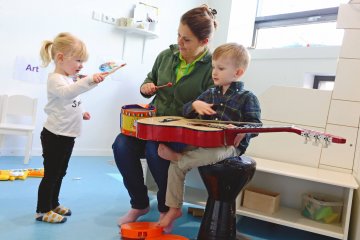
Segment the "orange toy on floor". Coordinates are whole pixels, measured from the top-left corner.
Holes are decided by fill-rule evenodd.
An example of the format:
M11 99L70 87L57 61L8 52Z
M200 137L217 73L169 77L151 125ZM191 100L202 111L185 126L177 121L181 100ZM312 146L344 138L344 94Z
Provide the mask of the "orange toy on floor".
M163 234L163 227L159 226L157 222L131 222L133 223L128 223L121 225L120 234L124 240L132 239L137 240L143 239L148 240L188 240L188 238L177 235L169 234Z

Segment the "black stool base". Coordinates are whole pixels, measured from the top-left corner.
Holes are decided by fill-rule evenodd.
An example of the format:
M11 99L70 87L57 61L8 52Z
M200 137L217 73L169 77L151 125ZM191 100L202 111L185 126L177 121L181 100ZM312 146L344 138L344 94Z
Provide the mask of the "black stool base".
M200 229L198 235L198 240L233 240L237 239L236 236L236 227L235 202L228 203L228 202L217 201L212 199L208 199L207 202L204 215L201 222Z
M247 238L236 232L236 214L235 199L244 186L252 179L256 168L256 162L249 158L243 156L228 158L221 162L212 165L204 166L198 168L201 177L206 187L208 193L208 197L203 218L200 227L197 240L243 240Z

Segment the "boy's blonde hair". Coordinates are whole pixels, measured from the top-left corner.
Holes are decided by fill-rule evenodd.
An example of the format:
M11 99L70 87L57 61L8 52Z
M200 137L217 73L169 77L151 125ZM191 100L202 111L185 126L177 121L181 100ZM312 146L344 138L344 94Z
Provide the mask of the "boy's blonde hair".
M57 61L56 57L58 53L62 53L66 57L78 57L83 61L87 61L88 57L88 53L85 44L80 40L74 36L69 33L59 33L53 41L45 40L42 45L40 52L40 56L42 61L42 66L47 67L52 60Z
M245 71L247 68L250 62L250 55L248 51L243 45L236 43L225 43L227 44L223 44L216 48L212 55L212 59L216 60L220 58L221 57L226 57L231 58L234 62L235 67L240 68L241 68Z

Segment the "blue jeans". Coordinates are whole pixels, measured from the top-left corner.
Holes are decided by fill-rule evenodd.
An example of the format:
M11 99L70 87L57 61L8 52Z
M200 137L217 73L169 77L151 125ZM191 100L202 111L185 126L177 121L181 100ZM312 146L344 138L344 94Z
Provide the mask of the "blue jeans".
M116 164L123 178L124 185L129 193L131 207L135 209L146 209L149 205L149 200L147 188L144 182L144 175L140 159L145 157L147 161L148 167L158 187L157 198L159 212L167 212L169 208L165 204L165 199L167 183L168 169L170 162L159 157L157 152L159 143L152 141L146 141L125 135L120 133L116 138L112 146L114 156Z

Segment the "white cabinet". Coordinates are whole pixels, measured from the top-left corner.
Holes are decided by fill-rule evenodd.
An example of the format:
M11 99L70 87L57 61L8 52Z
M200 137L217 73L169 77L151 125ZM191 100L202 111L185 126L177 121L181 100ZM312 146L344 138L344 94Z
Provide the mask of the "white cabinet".
M257 158L253 158L257 164L256 173L250 184L257 184L270 190L280 192L280 207L279 211L273 214L267 214L253 210L241 207L241 198L237 198L237 214L298 229L315 233L335 238L346 240L348 235L350 216L353 194L353 190L359 187L352 174L338 172L316 168L303 166L296 164L285 163ZM341 223L337 224L327 224L314 221L306 218L301 215L301 194L308 191L319 192L335 195L333 194L338 194L343 199L344 204Z
M344 32L343 44L341 48L340 54L340 58L355 58L360 59L360 47L359 49L358 44L360 41L360 30L358 29L345 29Z
M360 113L360 102L356 102L337 100L331 100L330 108L329 113L328 119L328 123L333 124L347 126L354 127L358 127L359 125Z
M344 171L351 172L354 168L354 157L356 146L358 131L359 122L360 116L360 102L350 101L345 101L341 100L333 99L330 106L328 119L328 123L326 127L326 132L341 136L347 139L347 142L344 144L333 144L327 148L323 148L321 154L320 165L322 168L335 167L340 171Z
M328 124L326 128L326 132L346 138L346 144L332 144L327 148L322 148L322 151L320 160L320 164L323 168L327 166L333 167L337 167L340 172L342 170L351 173L353 168L356 140L357 136L358 128Z
M354 4L353 2L350 4L341 4L339 8L337 22L337 28L346 29L351 29L360 28L360 13L359 15L360 8L360 4Z
M256 172L249 185L253 185L264 188L276 192L280 192L280 207L279 211L273 214L269 214L245 208L241 206L241 200L242 192L236 200L236 212L238 215L245 216L277 224L302 230L335 238L340 239L347 240L349 227L350 217L353 195L353 191L359 187L352 174L305 166L253 157L250 157L256 161ZM327 224L308 219L301 215L301 195L306 192L317 192L336 196L344 200L341 222L337 224ZM200 177L197 169L192 169L186 178L185 194L184 201L190 203L205 206L208 195L203 183L199 185ZM156 185L150 174L146 174L146 183L150 191L156 191ZM196 184L189 183L188 180L193 180Z
M360 73L360 59L350 59L340 58L338 62L336 77L335 82L332 99L336 99L354 101L360 101L360 93L359 95L360 83L359 79Z
M258 95L262 112L261 114L262 120L272 121L286 123L298 125L311 126L320 128L324 128L326 124L329 106L331 98L331 91L313 89L309 89L298 87L276 86L272 86L259 96Z
M245 154L255 157L270 159L275 159L278 161L285 162L314 167L318 167L322 149L322 144L314 145L314 141L305 143L305 137L303 137L293 133L284 133L280 132L278 133L264 133L252 139L250 144ZM284 123L272 121L268 121L262 120L264 126L292 126L288 123ZM326 128L318 128L300 125L295 125L298 127L316 131L320 132L324 132Z
M354 160L354 164L353 171L355 176L357 174L359 180L360 178L360 168L359 170L360 166L360 141L357 141L356 150ZM360 132L358 132L357 140L358 139L360 139Z

